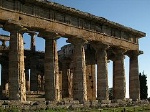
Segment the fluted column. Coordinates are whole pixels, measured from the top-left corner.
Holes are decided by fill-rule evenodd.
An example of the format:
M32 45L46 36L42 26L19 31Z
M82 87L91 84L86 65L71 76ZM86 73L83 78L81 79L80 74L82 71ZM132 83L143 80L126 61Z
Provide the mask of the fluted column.
M100 100L109 100L109 96L108 85L108 75L107 60L107 55L106 50L108 47L109 46L101 43L93 43L92 45L96 51L97 65L97 99Z
M31 42L30 47L31 51L36 51L35 38L36 35L38 35L34 32L28 32L31 37Z
M25 81L25 77L24 68L25 70L24 63L24 46L23 37L23 33L22 31L26 30L22 27L18 25L16 25L12 23L13 24L9 24L5 26L5 29L9 31L10 31L10 40L9 57L9 99L12 100L17 100L26 101L26 94Z
M58 60L57 47L57 43L56 39L57 35L55 33L51 33L48 32L44 33L43 33L38 36L43 36L41 37L45 38L45 57L44 68L45 84L45 99L49 101L59 100L60 98L59 81L59 77Z
M139 51L130 51L128 55L130 59L130 63L129 76L129 95L131 99L135 101L136 100L140 100L140 89L139 74L138 59Z
M31 58L30 63L31 61L31 65L30 68L31 66L30 71L30 90L33 91L38 91L38 80L37 67L36 68L37 64L37 61L35 53L36 48L35 47L35 37L36 33L34 32L28 32L31 37L30 50L31 48Z
M86 77L87 85L87 99L90 100L96 100L96 83L95 79L96 81L95 74L95 64L90 64L86 65L86 75L87 79ZM93 58L92 56L91 58Z
M73 62L74 66L73 77L73 99L76 100L80 100L78 101L82 102L87 100L87 92L86 77L86 71L85 56L84 43L85 45L86 41L81 39L70 39L69 42L71 42L74 46L74 50L73 57L74 55Z
M85 57L86 59L86 75L87 79L86 77L87 85L87 99L90 100L96 100L96 80L95 65L95 51L91 45L89 44L87 44L86 47Z
M69 65L69 61L68 61L64 59L62 62L62 98L70 97L69 96L68 83L68 73Z
M126 85L125 76L124 61L124 53L125 51L121 49L117 49L115 52L115 59L113 61L113 93L114 97L113 95L114 99L118 100L117 99L125 100L123 99L125 99L126 91Z

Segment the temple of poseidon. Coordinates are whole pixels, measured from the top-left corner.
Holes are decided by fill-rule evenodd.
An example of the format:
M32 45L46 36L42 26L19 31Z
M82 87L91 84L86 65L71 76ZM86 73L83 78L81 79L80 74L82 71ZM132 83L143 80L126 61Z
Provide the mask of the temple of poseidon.
M17 100L22 102L30 100L29 99L28 95L36 93L42 94L45 101L59 101L65 98L70 98L74 100L78 100L79 102L99 100L100 101L109 101L108 72L107 64L110 59L113 63L113 100L125 100L126 90L126 85L124 63L125 55L129 56L129 98L135 101L140 100L140 89L138 65L138 56L144 52L139 50L139 44L138 40L147 34L108 20L102 17L98 17L78 10L55 3L42 0L0 0L0 28L10 33L10 35L0 35L0 40L2 44L0 46L1 81L1 99ZM35 38L37 36L45 39L45 52L36 51ZM24 49L23 33L28 33L31 37L30 49ZM60 51L57 51L57 40L61 37L67 38L67 43L71 43L62 47ZM96 68L97 66L97 72L95 72ZM8 45L5 43L8 41Z

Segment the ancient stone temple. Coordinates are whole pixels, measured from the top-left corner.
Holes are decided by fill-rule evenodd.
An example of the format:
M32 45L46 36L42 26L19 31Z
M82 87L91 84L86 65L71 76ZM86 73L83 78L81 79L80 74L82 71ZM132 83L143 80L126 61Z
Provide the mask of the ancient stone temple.
M91 14L87 13L55 3L46 1L34 0L0 0L0 26L3 30L7 31L11 34L8 36L1 35L0 40L2 43L0 47L0 51L1 77L2 99L8 98L10 100L17 100L24 101L28 100L28 95L36 92L43 94L44 100L49 101L58 101L62 99L69 98L82 102L90 100L109 101L108 74L108 69L107 64L108 60L113 60L113 100L125 100L126 88L125 76L124 61L125 55L129 56L130 60L129 81L129 95L132 100L140 100L140 93L138 70L138 56L143 52L139 50L139 44L138 40L147 34L108 20L104 18L95 16ZM37 36L43 38L45 41L45 52L36 51L35 39ZM31 49L24 49L23 33L28 33L31 37ZM63 46L60 51L57 51L57 39L61 37L67 38L68 45ZM9 40L9 45L4 44ZM95 72L96 68L95 64L97 64L97 72Z

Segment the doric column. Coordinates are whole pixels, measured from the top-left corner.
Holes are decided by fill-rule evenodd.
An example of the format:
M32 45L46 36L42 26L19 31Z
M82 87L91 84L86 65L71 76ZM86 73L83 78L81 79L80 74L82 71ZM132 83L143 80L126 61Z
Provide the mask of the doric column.
M85 56L84 43L85 45L86 41L81 39L69 39L68 43L69 42L72 43L74 45L73 62L74 67L73 76L73 99L76 100L80 100L78 101L82 102L87 100L87 92L86 77L86 71Z
M26 67L25 72L26 84L26 91L30 91L30 86L29 73L29 69L27 68Z
M129 95L132 100L140 100L140 89L139 74L138 59L139 51L130 51L128 54L128 55L130 59L130 63L129 76Z
M54 33L45 32L45 33L40 34L39 36L43 37L44 39L45 37L45 57L44 68L45 84L45 98L48 102L49 101L59 100L60 98L59 81L59 77L58 62L57 45L56 39L57 35Z
M86 77L87 87L87 99L90 100L96 100L96 83L95 79L96 81L95 76L95 64L90 64L86 65L86 75L87 79Z
M31 42L30 47L31 51L36 51L35 38L36 35L38 35L34 32L28 32L31 37Z
M125 77L124 62L124 53L125 51L121 49L116 49L115 54L115 59L113 61L113 95L114 99L117 99L115 100L119 99L123 100L125 99L126 91L126 84Z
M25 70L24 63L24 50L23 33L21 33L25 30L24 28L18 25L16 25L12 23L13 24L7 24L5 27L6 30L9 31L10 31L10 39L9 56L9 99L12 100L17 100L26 101L26 94L25 81L25 77L24 68Z
M38 91L38 80L37 67L36 68L37 64L37 61L35 53L36 48L35 50L35 37L36 33L34 32L28 32L31 37L31 42L30 46L31 52L31 58L30 62L31 62L30 77L30 90L33 91Z
M106 50L108 47L109 46L101 43L93 43L92 45L96 51L97 65L97 99L100 100L109 100L109 96L108 85L108 72L107 68L108 70L107 65L107 55Z
M69 61L67 59L63 59L65 60L62 60L62 98L65 98L69 97L68 83L68 77L69 73L68 75L69 71L68 73L69 65Z
M73 98L73 74L71 70L72 69L67 69L68 79L68 90L69 98Z
M91 100L96 100L96 81L95 66L95 51L93 47L89 44L88 43L85 47L86 49L85 53L86 63L86 75L87 79L86 77L87 87L87 99L93 101Z

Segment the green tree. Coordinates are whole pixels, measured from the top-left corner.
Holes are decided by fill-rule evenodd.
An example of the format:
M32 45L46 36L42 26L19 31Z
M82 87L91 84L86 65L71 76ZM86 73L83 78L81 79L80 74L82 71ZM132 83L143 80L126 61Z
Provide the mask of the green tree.
M146 74L143 73L145 72L139 74L140 86L140 94L141 100L146 99L147 99L148 95L148 91L146 90L148 90L147 83L147 78Z
M112 100L113 98L113 88L109 88L109 100Z

